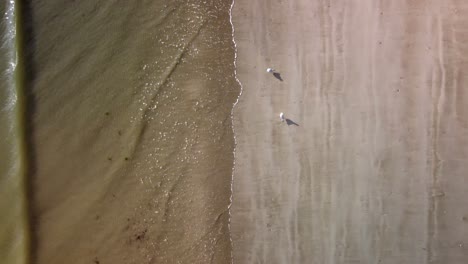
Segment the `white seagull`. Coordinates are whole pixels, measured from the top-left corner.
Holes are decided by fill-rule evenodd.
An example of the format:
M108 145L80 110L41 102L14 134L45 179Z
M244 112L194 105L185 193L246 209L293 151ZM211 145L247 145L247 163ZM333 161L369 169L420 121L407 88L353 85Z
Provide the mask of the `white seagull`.
M281 121L282 123L285 119L284 118L284 114L282 111L279 115Z

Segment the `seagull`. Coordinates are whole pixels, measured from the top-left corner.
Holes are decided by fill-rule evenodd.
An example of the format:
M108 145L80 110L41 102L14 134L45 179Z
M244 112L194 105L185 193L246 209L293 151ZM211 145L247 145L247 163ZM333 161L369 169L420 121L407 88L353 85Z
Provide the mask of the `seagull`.
M268 69L266 70L269 74L270 73L274 72L274 69L270 68L266 68Z
M285 118L284 120L284 114L282 111L279 115L281 122L284 122Z

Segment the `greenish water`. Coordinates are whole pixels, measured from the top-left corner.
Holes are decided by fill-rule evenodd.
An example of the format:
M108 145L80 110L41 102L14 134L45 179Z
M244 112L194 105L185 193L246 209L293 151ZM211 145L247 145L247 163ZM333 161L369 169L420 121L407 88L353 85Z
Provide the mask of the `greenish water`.
M0 11L2 15L0 22L1 45L0 50L0 81L1 85L0 94L0 208L1 215L0 220L0 258L3 263L26 263L28 258L29 240L29 228L27 224L26 195L26 189L25 178L26 168L23 118L24 114L23 80L20 44L21 40L19 27L17 25L20 18L16 3L12 1L3 1L0 5Z
M1 193L0 209L5 216L0 224L0 258L8 260L4 263L24 263L30 252L34 263L185 263L230 262L231 246L228 227L234 141L232 132L231 111L240 90L234 75L234 48L230 18L231 1L212 0L204 1L71 1L26 1L25 34L27 81L24 87L19 83L16 36L8 31L18 28L7 24L15 18L2 18L2 35L7 44L2 46L2 83L7 84L1 91ZM29 203L32 212L25 211L25 172L31 189ZM27 116L23 115L21 93L23 87L28 95ZM32 251L28 247L29 229L33 238ZM28 213L33 216L31 227L26 226ZM26 173L26 152L30 169ZM16 10L7 4L4 10ZM30 143L23 152L26 141ZM28 128L24 137L24 127Z

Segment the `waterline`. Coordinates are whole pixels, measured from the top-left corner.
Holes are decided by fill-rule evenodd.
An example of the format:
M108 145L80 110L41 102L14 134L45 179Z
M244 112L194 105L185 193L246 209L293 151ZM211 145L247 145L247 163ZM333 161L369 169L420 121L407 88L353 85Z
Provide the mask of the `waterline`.
M231 112L231 118L233 134L234 139L233 160L233 166L231 176L231 191L229 207L229 217L228 221L229 235L231 246L231 263L235 262L234 261L233 252L233 243L231 229L231 208L233 201L233 196L234 174L236 159L236 155L237 141L235 132L234 119L234 110L237 105L239 101L243 91L243 87L240 81L237 76L237 45L235 39L235 28L233 22L233 16L232 12L235 4L235 0L233 0L229 12L230 18L230 22L232 29L232 41L234 45L234 62L233 60L234 68L234 77L240 88L239 94L236 100L233 105Z

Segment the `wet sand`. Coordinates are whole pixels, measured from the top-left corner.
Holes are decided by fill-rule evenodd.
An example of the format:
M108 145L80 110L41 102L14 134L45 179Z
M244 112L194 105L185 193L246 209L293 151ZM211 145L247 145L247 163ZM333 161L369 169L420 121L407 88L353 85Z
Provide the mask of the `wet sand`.
M35 247L35 264L73 263L94 264L121 263L230 263L231 245L228 226L234 143L231 118L232 107L239 93L239 86L234 76L234 47L229 13L231 4L225 1L142 1L134 2L111 0L104 3L93 1L62 2L58 1L33 1L30 6L32 23L30 50L34 76L30 87L34 103L32 113L33 131L29 131L33 143L34 169L32 175Z
M468 256L468 185L466 179L468 172L468 74L468 3L462 0L442 1L322 1L300 0L294 1L236 0L233 12L238 53L237 70L244 91L235 111L236 156L231 217L234 263L466 263ZM265 71L269 66L281 73L282 82ZM299 125L289 125L279 119L280 112Z

